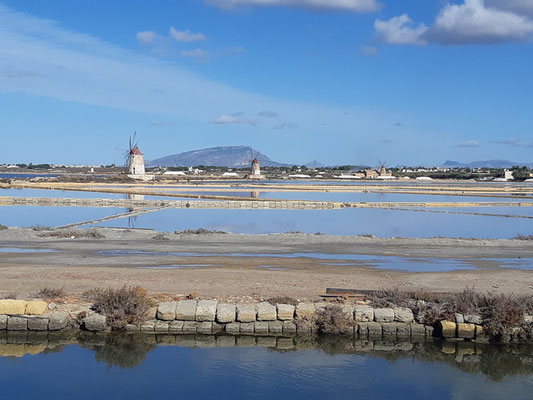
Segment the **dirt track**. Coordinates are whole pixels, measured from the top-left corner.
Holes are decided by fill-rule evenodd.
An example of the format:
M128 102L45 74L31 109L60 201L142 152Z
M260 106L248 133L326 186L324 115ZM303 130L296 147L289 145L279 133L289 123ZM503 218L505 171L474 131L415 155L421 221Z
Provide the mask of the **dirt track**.
M139 285L154 293L185 294L196 291L200 296L235 297L249 296L264 297L285 294L300 298L312 298L327 287L339 287L363 289L398 288L409 290L456 291L472 285L479 291L533 293L533 270L503 269L502 263L533 258L533 242L513 240L427 239L391 239L291 234L253 235L168 235L168 240L153 240L156 232L101 229L105 239L64 239L45 237L29 229L11 228L0 232L0 248L53 249L57 252L0 252L0 294L18 293L20 297L30 296L44 286L63 287L69 293L79 293L95 287ZM395 256L414 262L437 260L442 264L459 260L468 264L474 269L443 272L411 272L378 268L362 256ZM339 256L340 260L329 259L339 254L347 254L348 259L360 254L362 258L341 266L344 256ZM183 267L175 269L158 269L170 265ZM101 252L119 250L124 253L102 253ZM131 250L149 252L134 254ZM321 253L305 255L291 253Z

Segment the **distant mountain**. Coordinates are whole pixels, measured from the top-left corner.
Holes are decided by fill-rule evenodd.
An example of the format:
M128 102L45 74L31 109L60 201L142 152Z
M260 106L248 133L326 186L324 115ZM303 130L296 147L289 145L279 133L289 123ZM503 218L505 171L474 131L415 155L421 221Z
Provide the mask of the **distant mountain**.
M322 168L326 166L320 162L316 160L314 160L305 164L306 167L309 168Z
M145 164L149 167L184 167L204 165L205 166L214 166L234 168L245 168L249 167L253 158L257 158L262 166L287 166L289 165L276 162L272 160L267 156L248 146L229 146L227 147L218 147L195 150L167 156L150 161Z
M467 163L461 163L456 161L448 160L443 164L444 167L453 168L509 168L517 165L522 166L533 167L533 163L523 163L514 161L495 159L494 160L478 161Z

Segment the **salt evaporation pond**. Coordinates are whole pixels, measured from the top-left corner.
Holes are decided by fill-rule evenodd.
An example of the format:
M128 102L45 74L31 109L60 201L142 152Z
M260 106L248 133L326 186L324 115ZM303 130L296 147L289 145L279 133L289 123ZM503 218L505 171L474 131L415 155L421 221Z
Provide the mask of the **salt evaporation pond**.
M161 231L170 231L201 228L236 233L281 233L293 231L339 235L354 235L371 234L381 237L435 237L512 238L519 234L531 234L533 230L533 219L509 218L485 216L377 209L344 208L332 210L252 210L230 209L167 209L147 214L139 215L133 222L126 219L111 220L95 225L110 227L125 227L152 228ZM489 208L488 213L507 213L510 209ZM533 208L530 208L529 215L533 214ZM474 209L469 211L480 212Z
M360 341L348 338L330 337L278 337L255 337L140 335L86 335L79 341L42 336L32 342L28 337L9 335L0 343L0 383L4 399L32 400L38 398L59 400L76 398L82 400L177 398L286 399L393 399L401 400L439 399L530 400L533 387L532 347L524 346L501 346L431 342L421 343L382 341Z

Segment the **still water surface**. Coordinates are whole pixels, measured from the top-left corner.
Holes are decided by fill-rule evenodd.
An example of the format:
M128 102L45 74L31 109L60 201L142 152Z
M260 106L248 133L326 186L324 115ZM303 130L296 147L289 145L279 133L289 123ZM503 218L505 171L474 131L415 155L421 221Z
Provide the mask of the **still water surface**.
M4 399L150 399L156 398L282 399L472 399L530 399L533 388L533 349L526 346L517 347L433 342L421 343L382 341L358 341L353 339L309 337L283 338L225 337L130 335L86 336L80 341L49 338L45 335L33 342L28 339L11 337L0 344L0 383Z

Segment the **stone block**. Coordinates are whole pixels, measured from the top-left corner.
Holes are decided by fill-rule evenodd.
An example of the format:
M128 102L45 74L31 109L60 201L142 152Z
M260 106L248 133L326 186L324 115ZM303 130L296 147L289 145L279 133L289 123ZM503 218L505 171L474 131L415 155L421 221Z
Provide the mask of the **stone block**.
M303 333L305 334L312 333L312 325L311 323L303 322L298 322L296 326L297 328L297 333Z
M292 321L283 321L282 324L283 325L282 330L283 334L295 334L297 330L297 328L294 322Z
M214 322L212 322L212 332L213 334L223 332L225 331L225 324L221 324Z
M465 323L463 314L459 313L455 313L454 315L455 321L457 324L460 323Z
M374 321L377 322L382 323L393 322L394 320L394 310L390 308L377 308L375 309L374 310Z
M184 323L183 321L174 320L176 321L171 321L169 325L169 333L180 333L183 331L183 327Z
M256 338L256 342L257 346L270 348L274 348L275 347L277 342L275 337L269 336L261 336Z
M13 315L24 315L25 313L27 302L23 300L12 300L8 299L6 300L0 300L0 314Z
M478 325L481 325L483 321L482 320L481 316L477 315L464 315L464 322L466 323L470 323Z
M368 323L366 322L358 322L356 326L356 333L360 336L358 337L364 338L368 337L368 332L369 334L368 327Z
M374 311L372 307L360 305L356 305L354 309L355 313L355 320L358 322L372 322L374 319Z
M8 316L6 315L0 315L0 330L6 330L7 328L7 322Z
M271 304L267 302L262 302L257 305L257 320L260 321L272 321L276 320L277 316L277 312L276 307Z
M256 322L255 325L255 333L258 334L268 334L269 331L268 326L268 322L264 321L260 322Z
M47 328L51 331L55 331L64 329L67 327L68 323L69 314L66 312L56 312L58 311L54 312L50 315L49 324L49 328Z
M197 330L198 323L195 321L184 321L183 328L183 332L186 333L195 333Z
M237 321L247 323L251 322L255 322L256 318L256 310L255 305L249 304L240 304L236 306L237 316Z
M176 316L177 302L161 302L157 308L156 317L159 320L166 321L170 321L176 319Z
M181 300L177 302L176 313L176 319L184 321L195 321L196 314L197 300Z
M439 321L439 330L443 338L455 338L456 336L456 327L457 329L456 323L449 321Z
M147 312L145 316L145 319L148 320L156 319L158 307L156 306L154 307L150 307Z
M154 319L150 320L148 320L143 322L140 328L140 331L143 332L154 332L155 330L155 326L158 321Z
M228 333L234 334L238 334L240 331L240 323L234 322L233 322L225 325L225 331Z
M35 317L37 318L28 318L28 330L35 331L48 331L49 319L47 318Z
M240 347L254 347L256 344L256 340L254 336L249 335L247 336L238 336L236 339L236 345Z
M94 314L92 315L82 319L83 326L85 330L92 331L104 331L106 328L106 317L102 315L98 314Z
M397 328L397 332L396 330L397 337L402 338L406 338L410 337L411 333L411 324L403 323L398 323Z
M347 316L346 317L352 320L354 319L354 306L350 305L343 305L342 308L343 313Z
M414 321L414 316L412 310L408 308L395 308L393 309L394 315L394 321L398 322L403 323L409 324Z
M277 318L280 320L292 320L294 319L295 311L295 306L287 304L277 304L276 309L277 307Z
M236 309L235 305L231 304L218 304L217 306L216 321L220 323L227 323L234 322L236 317Z
M26 318L22 317L9 316L8 318L7 325L7 330L12 331L26 331L28 326Z
M316 316L316 312L314 303L298 303L295 309L295 314L297 319L302 320L312 320L317 317Z
M197 325L197 331L198 333L207 334L211 334L212 332L212 328L213 322L208 321L204 321L202 322L198 322Z
M533 322L533 316L531 315L525 315L524 318L524 322L527 324L532 324ZM469 322L474 323L480 325L481 325L481 319L480 317L480 322L470 321L466 321Z
M169 331L169 322L166 320L158 320L155 324L154 328L154 332L161 333L168 333Z
M200 322L212 322L215 320L217 308L217 300L200 300L197 305L196 312L196 320Z
M124 329L128 332L136 332L140 331L140 325L131 324L127 324Z
M473 339L475 336L475 326L474 324L462 323L458 323L457 326L457 337L462 338Z
M283 329L283 325L282 322L278 321L269 321L268 324L269 333L276 334L281 334Z
M368 335L371 337L381 337L382 335L382 324L378 322L369 322L367 323L368 331Z
M255 323L253 322L247 322L245 323L241 323L240 326L240 333L243 334L253 334L255 331Z
M426 336L428 338L433 337L434 335L434 327L432 326L425 326Z
M223 335L221 336L216 336L216 346L219 347L231 347L235 346L236 341L235 336L229 335Z
M422 324L412 323L411 326L411 336L416 337L424 337L425 335L425 326Z
M383 335L390 336L396 336L397 330L397 323L382 323L382 331Z
M44 314L47 310L48 309L48 305L49 304L44 301L28 301L26 305L25 312L26 315L40 315Z

